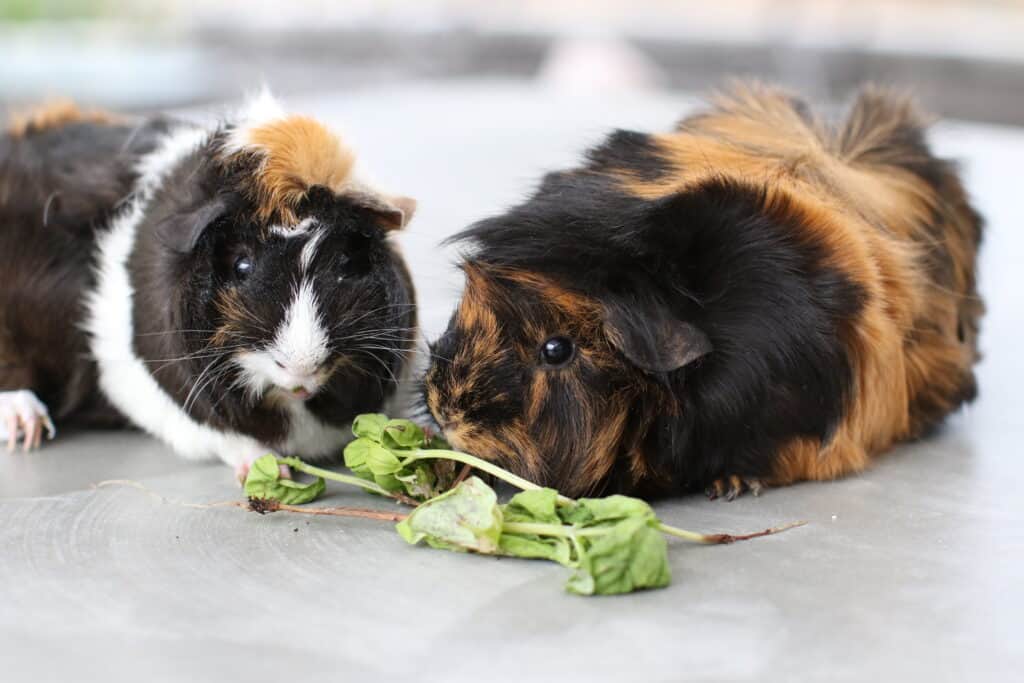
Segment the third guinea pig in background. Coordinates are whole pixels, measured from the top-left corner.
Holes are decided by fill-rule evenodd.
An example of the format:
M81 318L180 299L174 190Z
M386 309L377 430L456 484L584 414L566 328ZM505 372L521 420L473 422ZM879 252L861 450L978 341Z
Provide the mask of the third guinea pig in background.
M977 333L983 307L974 283L982 220L969 203L954 164L930 153L922 116L903 94L864 88L841 120L828 123L790 93L752 84L735 88L667 133L614 132L576 168L548 174L533 197L503 214L482 221L452 239L464 247L465 291L445 333L434 344L422 398L451 444L570 495L622 492L656 495L704 489L714 498L809 479L830 479L866 468L871 458L896 442L918 437L976 394Z

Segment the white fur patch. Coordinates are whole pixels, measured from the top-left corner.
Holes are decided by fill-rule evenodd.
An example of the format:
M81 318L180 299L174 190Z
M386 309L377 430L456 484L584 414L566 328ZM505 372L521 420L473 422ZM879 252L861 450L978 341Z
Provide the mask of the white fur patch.
M127 265L138 227L153 189L173 166L205 140L205 131L185 129L170 134L159 148L140 162L142 190L98 238L97 284L88 295L85 327L90 337L91 351L99 366L99 385L113 405L137 425L167 443L182 456L193 459L219 458L233 466L268 449L248 436L232 432L222 432L195 421L159 386L133 348L132 289Z
M272 348L272 355L290 369L301 374L311 375L326 361L328 354L328 337L319 312L319 304L311 282L303 280L295 293L282 322L276 333Z
M136 191L148 199L163 180L167 173L190 154L194 152L208 140L210 131L195 127L181 127L170 132L155 150L141 159L136 167L140 177L136 184Z
M238 152L252 145L251 136L251 131L272 122L286 117L286 113L277 99L272 95L268 89L264 88L254 96L250 98L233 119L235 125L224 145L224 151L230 155Z
M303 219L293 226L286 226L276 225L269 227L272 234L286 239L305 235L310 229L319 224L313 217L308 217Z
M308 241L302 248L299 259L300 267L303 273L307 272L316 255L319 244L325 233L321 228L311 233Z

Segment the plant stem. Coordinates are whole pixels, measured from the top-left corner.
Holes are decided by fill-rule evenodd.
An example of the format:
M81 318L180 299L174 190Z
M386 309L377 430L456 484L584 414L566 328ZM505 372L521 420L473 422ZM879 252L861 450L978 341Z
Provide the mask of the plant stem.
M408 452L403 465L422 459L447 459L463 463L481 471L485 472L522 490L534 490L542 488L538 485L514 474L490 462L468 454L456 451L437 449L417 449ZM558 501L562 505L574 502L569 498L559 494Z
M575 537L579 535L589 535L582 533L586 530L578 530L572 526L550 523L518 522L504 522L502 526L502 533L507 533L530 534L541 536L570 537Z
M727 534L702 534L659 523L657 527L663 533L698 543L707 544L726 544L779 533L789 529L805 525L807 521L799 521L752 533L739 535Z
M402 494L389 491L374 482L351 475L344 474L310 465L295 457L279 457L277 463L287 465L296 470L313 476L317 476L337 482L360 487L367 490L412 506L416 506L420 503Z
M658 522L655 528L665 534L702 544L726 544L774 534L806 524L804 520L747 534L736 535L728 534L703 534L668 525ZM599 536L608 532L608 528L579 528L569 525L546 523L516 522L504 522L502 532L571 538L575 539L591 536Z
M255 501L251 500L246 503L239 502L235 505L263 514L271 512L284 511L302 514L350 517L397 522L405 519L409 516L404 513L381 511L362 508L340 507L327 507L321 508L307 507L285 504L272 500L263 500Z
M374 482L351 475L344 474L310 465L295 457L279 457L278 462L298 471L338 482L356 486L384 495L389 495L388 491Z

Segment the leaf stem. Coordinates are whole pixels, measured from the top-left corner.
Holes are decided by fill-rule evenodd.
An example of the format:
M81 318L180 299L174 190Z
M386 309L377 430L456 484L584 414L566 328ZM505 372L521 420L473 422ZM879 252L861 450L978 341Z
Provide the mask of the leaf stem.
M369 481L352 475L348 475L310 465L295 457L278 457L279 464L284 464L298 471L338 482L358 486L379 493L386 495L387 491L374 482Z
M457 451L438 449L416 449L408 452L403 465L422 459L447 459L463 463L481 471L485 472L522 490L536 490L542 487L481 458ZM574 503L572 499L559 494L558 502L562 504Z
M313 476L317 476L337 482L360 487L367 490L415 507L419 502L401 494L391 492L374 482L352 475L348 475L310 465L295 457L278 457L279 464L287 465L293 469Z
M250 499L247 503L237 502L236 505L262 514L273 512L282 511L311 515L320 515L350 517L397 522L407 518L408 514L367 509L336 506L338 507L305 507L280 503L274 500L268 500Z
M600 536L608 533L611 527L602 527L582 528L567 524L523 522L504 522L502 526L502 533L510 533L531 534L542 536L564 537L574 539Z
M807 521L798 521L752 533L736 535L723 533L715 534L702 534L664 524L659 522L657 528L665 534L685 539L693 542L705 544L728 544L739 541L780 533L789 529L805 525Z

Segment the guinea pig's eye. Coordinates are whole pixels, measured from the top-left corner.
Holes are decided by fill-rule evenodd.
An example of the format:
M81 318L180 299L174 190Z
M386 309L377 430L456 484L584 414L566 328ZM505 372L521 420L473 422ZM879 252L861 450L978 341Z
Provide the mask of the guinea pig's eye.
M245 279L250 275L253 269L253 264L251 258L243 255L236 258L233 264L233 269L236 276L240 279Z
M571 339L563 336L558 336L547 339L541 347L541 359L544 364L551 366L560 366L564 365L570 361L574 354L574 345Z

